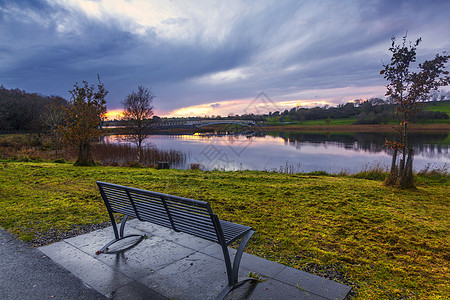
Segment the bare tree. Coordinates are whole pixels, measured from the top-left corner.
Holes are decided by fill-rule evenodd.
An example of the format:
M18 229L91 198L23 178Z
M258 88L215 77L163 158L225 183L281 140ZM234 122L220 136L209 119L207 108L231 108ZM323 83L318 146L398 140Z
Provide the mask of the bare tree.
M397 106L396 111L401 120L400 125L397 129L398 133L397 139L393 141L386 140L386 145L390 148L394 150L390 173L384 184L398 186L402 188L409 188L414 187L412 168L414 152L408 140L408 124L411 120L413 116L422 110L422 102L426 100L429 96L431 91L436 90L441 86L445 86L450 84L449 72L445 70L448 60L450 56L445 54L436 54L434 59L418 64L419 72L410 72L410 64L416 61L416 47L422 42L420 38L413 43L407 44L407 37L405 34L402 44L396 44L395 38L392 38L392 44L389 49L392 53L391 63L383 65L384 69L380 72L388 82L386 96L391 98ZM399 162L397 162L397 155L400 154Z
M50 139L56 152L56 158L58 155L58 150L60 149L62 137L59 128L64 125L65 110L67 106L67 101L61 97L53 96L51 98L51 103L45 106L43 112L40 116L41 123L50 137Z
M123 112L122 112L124 124L126 129L129 134L126 139L136 144L138 154L137 161L140 162L141 158L143 140L149 135L149 131L152 125L153 108L152 104L153 100L156 96L151 90L142 86L138 86L138 90L131 93L121 102L123 106Z

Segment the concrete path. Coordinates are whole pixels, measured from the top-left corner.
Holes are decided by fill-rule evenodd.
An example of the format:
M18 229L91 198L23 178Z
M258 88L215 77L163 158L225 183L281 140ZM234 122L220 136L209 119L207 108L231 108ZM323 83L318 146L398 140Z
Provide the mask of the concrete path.
M37 250L32 248L26 243L18 241L16 237L10 234L4 230L0 229L0 299L19 299L23 300L32 299L106 299L105 296L84 284L81 280Z
M106 297L114 299L215 299L227 283L227 276L220 246L214 243L180 233L155 225L132 220L127 223L126 233L146 234L150 236L126 251L96 255L95 252L113 238L112 227L96 231L38 248L44 254L79 278L87 285ZM243 254L239 276L246 276L251 272L256 273L267 280L256 284L247 283L236 289L226 297L230 299L344 299L350 290L350 287L295 269L248 254ZM123 241L129 245L117 243L110 248L110 252L132 245L130 238ZM234 254L235 250L229 250Z

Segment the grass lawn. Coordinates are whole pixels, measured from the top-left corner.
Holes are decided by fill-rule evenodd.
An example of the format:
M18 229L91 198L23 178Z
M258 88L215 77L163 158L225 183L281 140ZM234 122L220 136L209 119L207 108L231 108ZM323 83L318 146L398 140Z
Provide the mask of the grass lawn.
M341 119L330 119L328 124L327 121L328 120L306 120L302 122L301 121L301 125L307 126L324 125L351 125L355 123L356 122L356 118L345 118Z
M66 231L77 225L100 223L108 220L107 214L95 184L95 180L110 182L208 201L221 219L252 226L256 229L256 234L250 241L246 251L259 256L297 268L320 274L332 271L342 274L341 282L353 285L357 292L356 299L446 299L450 293L450 238L449 178L434 179L418 178L418 189L405 191L383 186L381 181L344 177L301 174L293 175L253 171L230 172L186 170L159 170L144 168L106 167L75 167L70 164L4 162L0 164L0 225L27 241L49 231Z
M286 125L286 126L291 125L289 126L296 125L310 126L323 125L351 125L355 123L357 118L330 119L328 124L326 119L316 120L295 121L291 121L287 116L283 121L287 123L280 122L278 121L279 117L273 117L271 118L267 118L268 125L275 125L279 126Z
M428 111L438 111L445 112L450 115L450 101L439 101L437 102L428 102L424 104L424 109Z
M434 120L428 119L423 121L424 124L450 124L450 119L444 119ZM416 122L419 124L422 122Z

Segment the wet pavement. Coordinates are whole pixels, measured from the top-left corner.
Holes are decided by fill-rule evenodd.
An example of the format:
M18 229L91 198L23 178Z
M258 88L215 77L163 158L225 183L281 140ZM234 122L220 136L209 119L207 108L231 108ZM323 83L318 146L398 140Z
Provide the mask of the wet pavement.
M116 299L215 299L223 288L227 285L227 276L221 247L217 244L182 233L178 233L163 227L136 220L127 222L126 234L145 234L149 237L135 245L132 238L113 244L108 253L98 255L94 254L114 237L112 227L95 231L38 248L44 255L82 281L87 288L91 288L107 298ZM227 295L227 299L345 299L351 288L345 285L255 256L245 253L242 258L239 276L246 277L250 272L258 274L264 281L257 283L250 281L237 288ZM47 276L45 270L40 276ZM235 253L235 249L230 249L230 253ZM75 297L82 300L89 298Z
M0 268L0 299L89 299L106 299L105 296L94 289L88 286L81 280L62 267L38 250L30 247L27 243L18 241L16 237L0 228L0 255L1 259Z

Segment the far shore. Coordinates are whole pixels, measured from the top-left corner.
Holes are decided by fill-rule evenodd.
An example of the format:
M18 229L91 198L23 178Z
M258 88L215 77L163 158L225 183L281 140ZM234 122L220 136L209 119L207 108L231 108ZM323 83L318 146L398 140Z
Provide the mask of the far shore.
M305 125L307 126L299 125L282 125L274 126L256 127L252 127L252 129L268 131L317 131L340 132L390 132L395 131L398 126L390 124L377 124L373 125ZM450 124L410 124L408 128L409 131L420 132L450 132Z
M242 127L242 130L265 131L288 131L309 132L313 131L326 132L395 132L398 126L390 124L377 124L375 125L285 125L263 126ZM158 134L192 134L198 132L228 131L226 126L217 126L205 127L207 126L200 128L176 128L154 131ZM408 128L410 132L433 132L446 133L450 132L450 124L410 124Z

